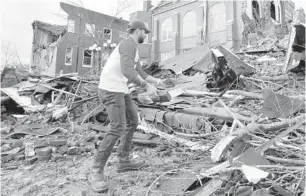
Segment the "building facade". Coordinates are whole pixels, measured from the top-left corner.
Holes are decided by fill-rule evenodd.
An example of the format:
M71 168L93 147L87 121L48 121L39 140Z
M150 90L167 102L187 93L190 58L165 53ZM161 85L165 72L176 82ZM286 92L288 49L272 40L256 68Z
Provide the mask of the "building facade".
M45 34L48 32L45 27L37 29L37 28L33 26L34 33L33 42L33 47L38 45L39 50L33 50L32 54L33 60L32 65L35 67L39 67L40 72L45 74L52 75L60 73L78 73L81 75L88 73L98 64L98 66L102 66L113 48L123 39L127 37L126 31L128 27L128 21L120 19L100 13L96 12L72 5L60 2L60 7L68 14L67 25L63 27L56 37L51 41L49 37L54 35L50 34L46 40L43 35L43 41L41 41L40 34ZM91 48L94 44L96 45L98 57L95 55L95 51ZM38 31L42 33L37 33Z
M221 44L232 50L239 50L242 38L242 32L244 27L241 15L244 12L252 19L264 17L265 11L265 7L268 3L270 9L269 13L276 24L277 23L283 24L291 20L295 4L290 1L272 0L274 1L252 0L228 1L214 1L192 0L187 1L179 0L161 0L158 5L152 8L149 1L145 1L143 15L148 17L141 17L148 21L149 26L152 30L151 39L148 43L150 43L151 51L151 62L158 61L163 61L169 58L189 50L200 45L207 44L211 47Z

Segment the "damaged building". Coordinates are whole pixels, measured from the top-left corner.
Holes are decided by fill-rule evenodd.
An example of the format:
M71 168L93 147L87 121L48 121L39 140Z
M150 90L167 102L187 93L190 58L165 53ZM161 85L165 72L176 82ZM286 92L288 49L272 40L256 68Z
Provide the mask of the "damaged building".
M211 47L221 44L230 49L239 50L243 39L242 33L244 29L244 23L241 16L243 12L251 19L260 20L266 16L268 11L269 18L276 24L283 26L292 19L292 13L294 9L294 3L291 1L282 1L278 0L270 1L258 1L254 0L236 1L198 1L200 0L184 1L179 0L171 1L161 0L157 6L152 8L151 1L144 1L143 11L138 11L131 15L131 20L137 18L146 21L152 30L152 35L150 35L151 49L151 62L159 61L163 61L184 52L201 45L206 44Z
M68 14L67 25L63 26L57 25L53 25L38 21L34 21L32 24L33 30L33 37L31 63L32 71L43 74L52 75L60 73L78 73L82 75L89 72L95 65L102 66L113 48L124 38L127 37L126 29L128 25L128 21L120 19L100 13L72 5L61 2L60 5L62 9ZM101 58L94 58L94 51L89 48L95 44L102 47L100 54Z
M152 31L142 45L139 45L139 55L142 62L149 65L153 62L161 62L188 51L193 53L191 50L199 46L206 45L204 52L220 44L233 51L239 51L242 45L246 45L253 41L266 36L261 34L262 28L269 28L283 36L289 33L288 24L292 19L292 14L295 7L293 1L282 1L278 0L268 1L253 0L235 1L202 1L198 0L186 1L179 0L171 1L162 0L157 5L153 7L150 0L143 2L143 10L135 12L130 15L130 20L143 20ZM60 3L61 7L68 15L67 25L63 26L47 24L39 21L34 21L32 25L34 31L31 64L33 68L37 72L52 75L60 73L78 73L82 75L91 71L93 67L99 66L97 73L101 72L100 68L107 59L113 47L128 35L126 32L128 21L127 21L65 3ZM89 49L94 44L103 48L96 56L95 51Z

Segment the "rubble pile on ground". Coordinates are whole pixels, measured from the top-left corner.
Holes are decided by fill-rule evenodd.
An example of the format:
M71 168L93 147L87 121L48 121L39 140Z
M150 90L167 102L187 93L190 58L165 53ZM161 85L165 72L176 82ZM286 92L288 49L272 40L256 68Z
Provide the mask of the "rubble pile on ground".
M160 99L153 99L137 86L129 86L139 111L140 123L134 137L134 144L157 146L159 142L158 136L173 146L188 148L190 153L209 152L213 166L209 168L203 166L196 179L189 180L179 194L190 191L193 196L207 195L301 195L305 188L305 83L305 61L301 55L305 55L305 44L294 41L300 30L295 31L276 44L275 39L265 38L236 54L220 45L211 49L204 45L160 63L154 63L144 68L146 72L158 78L163 78L163 85L158 86ZM55 77L41 76L30 76L27 81L23 81L12 87L2 88L1 105L2 105L1 152L3 167L14 167L12 161L30 164L39 161L57 160L64 156L86 153L94 154L107 129L108 121L104 106L98 102L98 81L80 77L74 74L68 74ZM185 170L181 168L173 168L161 175L150 185L146 194L147 196L154 185L162 178ZM288 43L288 47L283 48L284 43ZM300 69L291 72L296 66Z

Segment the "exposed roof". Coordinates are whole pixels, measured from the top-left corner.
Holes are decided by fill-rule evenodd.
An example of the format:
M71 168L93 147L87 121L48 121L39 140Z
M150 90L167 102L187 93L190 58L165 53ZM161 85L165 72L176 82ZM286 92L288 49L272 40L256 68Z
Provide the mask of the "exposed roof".
M166 5L170 5L174 3L171 1L165 0L161 0L156 6L152 8L152 11L155 11L162 7Z
M85 13L87 17L91 18L95 18L96 16L101 17L102 17L105 19L110 21L114 19L114 21L120 23L128 25L129 21L123 20L123 19L108 15L98 12L93 11L91 10L85 9L85 8L74 5L69 4L62 2L60 2L60 6L67 14L71 15L75 15L79 13Z
M44 30L50 32L55 35L60 35L66 27L67 26L60 25L56 25L48 23L47 23L40 21L36 20L32 23L32 27L34 30L35 26L39 29Z

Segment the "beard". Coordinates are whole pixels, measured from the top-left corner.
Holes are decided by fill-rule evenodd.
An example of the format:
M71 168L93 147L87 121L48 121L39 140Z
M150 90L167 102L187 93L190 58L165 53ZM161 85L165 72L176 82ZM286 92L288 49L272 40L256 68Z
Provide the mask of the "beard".
M139 44L143 43L145 38L143 37L139 37L138 39L138 43L141 43Z

